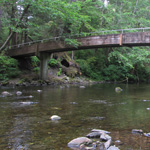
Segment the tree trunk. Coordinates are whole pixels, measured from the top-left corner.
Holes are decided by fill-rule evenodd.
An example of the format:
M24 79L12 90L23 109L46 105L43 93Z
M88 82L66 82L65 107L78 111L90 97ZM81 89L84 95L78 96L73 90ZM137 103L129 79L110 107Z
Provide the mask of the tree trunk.
M12 31L2 46L1 45L0 51L2 51L6 46L9 42L15 33L15 32ZM27 5L27 7L25 8L23 13L21 17L19 22L20 22L24 19L23 18L28 11L28 10L30 6L31 5ZM19 23L17 23L16 26L17 29L19 27Z
M0 7L0 33L1 31L2 25L1 21L2 13L2 9Z

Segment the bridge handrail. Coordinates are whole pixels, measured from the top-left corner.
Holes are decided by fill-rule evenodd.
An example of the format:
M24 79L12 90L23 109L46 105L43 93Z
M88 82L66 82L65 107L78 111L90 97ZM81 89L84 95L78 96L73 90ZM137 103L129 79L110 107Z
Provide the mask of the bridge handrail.
M145 30L150 30L150 27L147 27L143 28L138 28L124 29L108 30L100 31L96 32L84 33L72 35L66 36L61 36L50 38L39 40L37 40L29 42L19 44L10 46L8 47L9 49L18 48L25 45L29 45L37 43L41 43L45 41L49 41L53 40L51 41L56 41L61 39L70 38L82 37L86 37L88 34L88 36L91 35L89 36L100 34L105 35L107 33L113 32L117 32L121 33L130 32L134 30L135 33L135 31L139 32L137 31L142 30L142 32L145 32Z

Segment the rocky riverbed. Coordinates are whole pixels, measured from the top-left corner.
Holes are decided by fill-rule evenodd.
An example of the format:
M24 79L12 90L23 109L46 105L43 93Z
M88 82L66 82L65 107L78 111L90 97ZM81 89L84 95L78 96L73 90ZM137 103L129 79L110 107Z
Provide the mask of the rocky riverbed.
M92 129L90 133L85 136L87 137L79 137L75 139L74 139L68 143L68 147L74 150L119 150L119 148L114 145L111 145L112 141L112 137L108 134L110 134L110 132L104 130L96 129Z
M71 84L83 84L81 85L91 84L104 83L103 81L99 82L93 81L87 78L83 77L78 77L72 78L65 75L59 76L60 77L56 76L50 77L46 80L45 81L43 80L39 80L38 78L34 78L30 77L33 75L29 75L24 78L18 78L12 79L8 81L4 81L0 82L0 86L38 86L55 85L59 85L64 84L62 85Z

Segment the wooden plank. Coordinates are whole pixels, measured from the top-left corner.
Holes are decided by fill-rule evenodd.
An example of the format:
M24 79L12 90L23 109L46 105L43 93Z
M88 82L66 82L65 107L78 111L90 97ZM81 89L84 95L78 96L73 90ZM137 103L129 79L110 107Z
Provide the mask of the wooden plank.
M77 38L77 40L80 44L78 47L78 48L71 46L67 45L64 41L51 41L44 43L32 44L34 45L28 46L24 46L21 48L10 50L8 50L8 55L11 56L17 56L30 55L34 55L41 52L48 52L52 53L57 52L70 51L82 49L102 48L109 47L131 46L150 46L150 32L135 32L137 33L133 33L115 34L107 35L93 36L87 37Z

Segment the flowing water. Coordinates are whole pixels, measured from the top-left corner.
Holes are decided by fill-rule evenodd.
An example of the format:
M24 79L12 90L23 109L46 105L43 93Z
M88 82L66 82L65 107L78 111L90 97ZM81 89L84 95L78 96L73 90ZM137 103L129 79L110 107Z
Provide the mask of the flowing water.
M1 88L0 93L7 90L14 95L7 97L0 97L0 150L69 150L67 143L73 139L78 137L85 136L93 129L103 129L111 132L110 136L113 138L113 144L117 145L121 150L150 150L150 137L146 137L142 135L136 135L131 133L132 129L141 129L146 133L150 132L150 85L146 84L127 84L122 85L108 84L100 84L98 85L89 85L84 88L79 88L79 85L63 86L30 87L10 88ZM50 120L51 115L59 115L62 119L56 122ZM115 87L119 86L124 90L120 93L115 93ZM19 90L24 93L20 96L16 96L15 92ZM122 141L118 145L114 142L118 140ZM40 89L43 92L36 92ZM34 97L29 97L30 94Z

